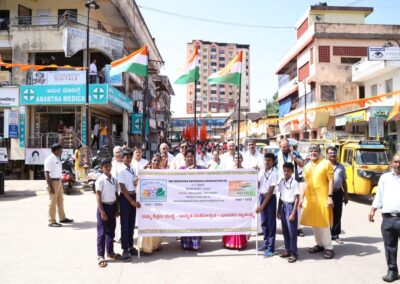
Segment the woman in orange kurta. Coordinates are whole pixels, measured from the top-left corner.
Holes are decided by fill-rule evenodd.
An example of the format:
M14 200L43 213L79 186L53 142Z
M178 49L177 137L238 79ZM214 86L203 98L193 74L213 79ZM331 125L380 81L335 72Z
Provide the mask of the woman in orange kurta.
M307 164L304 171L305 187L300 203L303 208L300 224L305 226L309 226L313 227L315 238L317 245L309 250L310 253L314 253L325 250L324 258L333 258L333 250L330 231L330 227L333 222L333 216L332 212L333 202L331 194L333 193L333 177L334 173L332 164L327 160L320 157L320 146L314 145L310 148L311 154L311 162Z

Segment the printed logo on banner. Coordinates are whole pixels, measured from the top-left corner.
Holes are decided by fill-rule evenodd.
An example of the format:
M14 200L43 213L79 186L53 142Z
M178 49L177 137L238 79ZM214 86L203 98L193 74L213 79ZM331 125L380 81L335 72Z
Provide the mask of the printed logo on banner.
M140 201L143 202L166 202L167 200L167 180L158 180L154 181L150 180L140 180Z
M105 95L105 91L104 89L100 87L96 87L96 89L95 87L92 93L93 98L96 100L102 100Z
M256 192L256 186L255 184L251 182L239 181L229 181L229 196L239 197L240 196L255 196Z

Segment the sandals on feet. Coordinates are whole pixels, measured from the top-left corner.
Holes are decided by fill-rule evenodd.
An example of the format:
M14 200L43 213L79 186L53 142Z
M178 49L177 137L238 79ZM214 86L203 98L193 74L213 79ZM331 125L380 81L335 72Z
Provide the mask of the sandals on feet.
M332 259L334 257L334 253L333 250L325 250L324 255L323 255L325 259Z
M283 251L280 255L281 258L285 258L290 257L290 255L286 250L284 253Z
M311 253L315 253L320 252L324 250L324 247L323 246L315 245L315 246L309 249L308 252Z
M297 256L293 255L292 255L288 258L288 262L291 263L293 263L297 261Z
M102 268L107 267L107 263L104 258L104 257L99 256L98 259L98 266Z
M108 260L109 259L114 260L119 260L121 259L121 255L114 252L113 252L107 255Z

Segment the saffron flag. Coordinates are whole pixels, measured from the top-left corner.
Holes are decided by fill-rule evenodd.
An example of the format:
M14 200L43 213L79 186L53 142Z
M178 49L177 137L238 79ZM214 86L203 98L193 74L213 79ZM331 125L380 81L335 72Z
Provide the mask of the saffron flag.
M196 48L193 54L188 60L184 66L180 69L180 73L181 73L177 80L176 79L175 84L185 84L192 83L198 80L199 80L199 72L198 53L198 49Z
M110 76L114 76L123 72L128 72L137 74L139 76L148 76L148 49L146 45L144 47L134 52L127 56L115 61L111 62Z
M393 106L392 110L388 116L387 121L388 122L393 118L395 118L395 120L398 120L398 118L400 114L400 103L397 101L396 101L394 106Z
M241 84L242 60L242 51L240 51L238 55L230 61L226 67L208 77L208 84L231 84L239 86Z

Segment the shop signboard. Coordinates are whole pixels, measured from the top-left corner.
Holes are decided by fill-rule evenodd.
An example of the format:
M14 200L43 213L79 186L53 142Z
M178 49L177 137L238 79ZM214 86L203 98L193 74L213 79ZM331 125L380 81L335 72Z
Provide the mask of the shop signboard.
M0 148L0 163L7 163L8 161L8 159L7 148Z
M25 146L25 134L26 116L26 110L25 106L20 106L20 127L19 146L20 148L24 148Z
M374 106L370 108L370 117L374 117L374 118L378 117L382 118L387 119L392 109L392 107L388 106Z
M9 84L11 80L10 79L11 72L9 71L0 71L0 82L4 84L4 83L8 83Z
M87 126L86 109L86 105L83 109L81 117L81 137L82 145L84 146L88 146L87 142L88 142L86 138L87 134Z
M366 121L366 111L364 110L360 110L362 111L358 111L351 113L347 114L344 116L346 120L346 123L349 124L358 122L362 122Z
M109 85L108 93L108 97L109 101L113 103L115 105L120 107L125 110L126 110L130 113L134 112L133 111L133 101L130 99L124 94L117 89L110 86Z
M122 73L118 74L119 75L110 76L111 65L108 64L104 66L105 80L105 82L113 86L123 86L123 84Z
M131 118L131 134L142 134L142 125L143 121L142 117L143 117L142 113L132 113ZM146 130L146 135L149 135L149 120L147 117Z
M123 55L124 43L123 38L112 37L108 34L100 32L94 30L90 32L89 41L90 48L100 50L114 60L121 58ZM87 37L86 30L73 27L68 27L64 29L63 40L63 46L65 53L65 57L70 57L74 55L81 50L85 50L87 45Z
M18 111L16 110L11 110L9 111L8 126L8 137L11 138L18 138Z
M19 88L17 87L0 87L0 107L18 107L19 105Z
M86 71L78 71L72 70L70 71L40 71L32 73L32 84L35 85L82 85L86 84Z
M371 61L399 61L400 59L400 47L369 47L368 50L368 60Z

